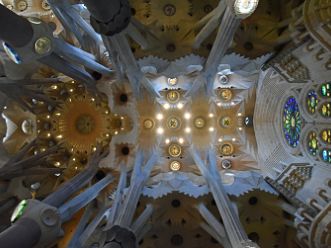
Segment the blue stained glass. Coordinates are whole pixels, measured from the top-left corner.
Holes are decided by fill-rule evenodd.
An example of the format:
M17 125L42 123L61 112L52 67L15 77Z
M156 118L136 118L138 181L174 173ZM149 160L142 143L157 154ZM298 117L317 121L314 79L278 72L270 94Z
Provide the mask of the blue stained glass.
M322 156L323 161L326 162L331 163L331 150L327 149L323 149L321 154Z
M300 137L300 135L302 128L302 122L300 113L297 101L296 100L293 96L292 96L287 99L287 100L284 105L283 112L283 130L285 138L287 142L290 146L294 148L298 146Z

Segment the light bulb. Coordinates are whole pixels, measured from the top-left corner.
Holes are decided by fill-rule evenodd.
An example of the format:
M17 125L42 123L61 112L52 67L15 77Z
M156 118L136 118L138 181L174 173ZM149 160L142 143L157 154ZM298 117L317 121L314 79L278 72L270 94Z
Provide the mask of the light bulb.
M184 115L184 118L188 120L189 119L191 118L191 114L188 112L187 111Z
M159 112L156 116L157 120L162 120L163 119L163 115L160 113Z
M184 104L182 103L178 103L177 106L178 109L182 109L184 106Z
M190 133L191 132L191 128L190 127L186 127L185 130L186 133Z
M161 134L160 135L164 133L164 129L160 127L157 129L157 134Z
M163 105L164 109L168 110L170 108L170 104L168 103L166 103Z

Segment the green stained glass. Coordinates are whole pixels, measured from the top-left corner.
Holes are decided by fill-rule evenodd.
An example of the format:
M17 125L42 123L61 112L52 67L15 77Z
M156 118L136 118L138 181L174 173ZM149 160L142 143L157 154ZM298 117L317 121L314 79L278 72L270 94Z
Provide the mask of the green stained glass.
M316 156L318 152L318 148L319 144L318 143L317 136L316 132L310 132L308 136L308 149L310 154L314 156Z
M324 83L326 84L322 84L320 90L322 96L325 97L330 97L331 95L331 83Z
M13 223L19 219L23 214L28 204L28 201L26 200L22 200L17 206L13 212L11 218L11 222Z
M318 98L317 94L315 90L310 90L312 91L309 91L307 95L306 102L308 110L311 114L314 114L316 111L318 103Z
M300 135L302 128L302 122L300 113L297 101L294 97L289 97L286 102L283 109L283 130L285 138L288 144L293 147L297 147L299 143Z

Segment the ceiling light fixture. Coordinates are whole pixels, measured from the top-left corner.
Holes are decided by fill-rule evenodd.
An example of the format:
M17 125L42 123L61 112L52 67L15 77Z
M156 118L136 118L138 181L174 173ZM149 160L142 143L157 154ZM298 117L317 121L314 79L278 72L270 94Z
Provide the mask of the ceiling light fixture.
M156 115L156 119L158 120L162 120L163 118L163 114L159 113Z
M163 105L164 109L168 110L170 108L170 104L168 103L166 103Z
M184 115L184 118L188 120L191 118L191 114L188 112L187 111Z
M159 127L156 132L158 133L156 134L160 134L160 135L164 133L164 129L161 127Z
M258 0L235 0L234 3L234 11L236 16L240 18L246 18L252 14L253 14L257 7L259 2Z
M182 109L184 106L184 104L182 103L178 103L177 106L178 109Z
M172 161L170 164L170 169L173 171L179 171L181 169L181 165L179 161Z

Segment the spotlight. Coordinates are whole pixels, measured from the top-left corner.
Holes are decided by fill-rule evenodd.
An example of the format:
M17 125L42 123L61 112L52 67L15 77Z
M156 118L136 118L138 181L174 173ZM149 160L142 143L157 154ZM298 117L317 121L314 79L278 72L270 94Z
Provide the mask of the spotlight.
M186 133L190 133L191 132L191 128L190 127L186 127L185 130Z
M158 120L162 120L163 118L163 114L159 113L156 115L156 119Z
M160 135L164 133L164 129L163 128L159 127L156 132L158 133L156 134L160 134Z
M184 104L182 103L178 103L177 106L178 109L182 109L184 106Z
M189 119L191 118L191 114L188 112L187 111L184 115L184 118L188 120Z
M166 103L163 105L164 109L168 110L170 108L170 104L168 103Z

